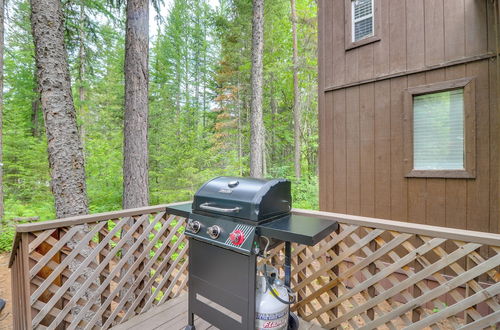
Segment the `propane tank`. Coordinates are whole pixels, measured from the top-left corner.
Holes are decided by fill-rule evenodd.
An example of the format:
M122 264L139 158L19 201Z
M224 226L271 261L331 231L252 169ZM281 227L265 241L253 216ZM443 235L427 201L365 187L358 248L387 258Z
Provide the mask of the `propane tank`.
M269 329L276 330L286 330L288 326L289 306L279 301L274 297L267 284L265 276L257 275L256 302L256 329L259 330ZM277 296L279 296L282 300L289 301L289 295L287 290L279 280L275 280L272 287Z

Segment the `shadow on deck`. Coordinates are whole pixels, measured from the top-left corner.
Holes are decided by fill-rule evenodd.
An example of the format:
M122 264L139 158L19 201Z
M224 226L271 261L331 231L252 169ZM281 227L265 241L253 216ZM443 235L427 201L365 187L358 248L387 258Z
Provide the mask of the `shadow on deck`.
M164 304L153 309L143 314L137 316L122 324L110 329L113 330L183 330L187 323L188 316L187 311L187 294L184 294L168 301ZM218 329L199 317L195 317L195 324L196 330ZM321 329L319 326L300 320L300 325L299 330L317 330Z

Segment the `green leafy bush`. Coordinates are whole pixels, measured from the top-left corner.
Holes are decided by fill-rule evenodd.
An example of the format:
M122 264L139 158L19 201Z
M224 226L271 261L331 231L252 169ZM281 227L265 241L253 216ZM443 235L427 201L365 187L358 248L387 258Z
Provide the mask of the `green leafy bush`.
M318 179L315 175L311 177L304 177L299 180L292 181L292 193L293 207L297 208L310 209L316 210L319 207L318 202Z
M15 230L13 226L8 224L3 224L5 225L0 225L0 252L4 252L9 251L11 250L13 241L15 234Z

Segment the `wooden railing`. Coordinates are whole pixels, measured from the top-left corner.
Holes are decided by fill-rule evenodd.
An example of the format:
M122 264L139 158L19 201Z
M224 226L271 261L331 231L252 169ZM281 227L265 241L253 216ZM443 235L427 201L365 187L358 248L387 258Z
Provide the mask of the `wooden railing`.
M18 226L10 263L12 268L14 325L15 329L60 328L73 329L86 328L107 329L168 300L185 289L187 281L187 242L183 233L185 218L166 214L164 205L88 216L82 216L58 220Z
M500 235L377 219L322 212L295 210L295 213L335 220L341 224L338 232L314 247L295 246L293 262L294 286L300 297L300 302L293 307L302 318L308 321L314 320L324 328L361 329L387 328L392 329L423 329L428 327L443 329L481 329L500 322L500 276L498 267L500 263Z
M467 231L322 212L294 210L294 213L317 216L339 222L340 229L314 247L294 245L293 250L293 285L299 296L299 302L292 307L305 320L315 322L325 328L413 328L483 328L500 322L500 235ZM105 329L123 322L178 295L187 287L187 242L183 233L185 218L166 214L166 205L157 206L18 226L10 264L12 268L14 324L16 329L73 329L88 328ZM279 247L271 251L275 263L282 263L282 251Z

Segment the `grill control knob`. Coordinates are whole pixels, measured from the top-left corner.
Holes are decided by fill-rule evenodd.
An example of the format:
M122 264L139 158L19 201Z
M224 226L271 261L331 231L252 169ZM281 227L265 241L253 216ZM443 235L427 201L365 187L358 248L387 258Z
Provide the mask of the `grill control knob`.
M241 230L234 230L229 236L231 242L235 245L242 245L245 239L244 234Z
M189 221L187 226L190 231L194 233L198 233L200 231L201 227L201 225L199 221L195 221L191 220L192 221Z
M221 228L215 224L207 229L207 234L213 239L217 239L219 236L221 232Z

